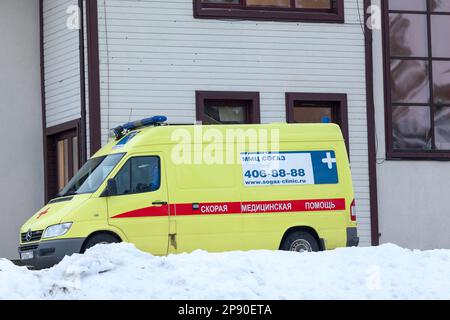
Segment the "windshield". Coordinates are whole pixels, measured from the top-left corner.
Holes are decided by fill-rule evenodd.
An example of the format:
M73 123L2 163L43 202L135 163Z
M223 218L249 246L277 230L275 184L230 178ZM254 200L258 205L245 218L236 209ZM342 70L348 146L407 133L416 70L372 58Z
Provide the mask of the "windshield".
M78 194L94 193L122 158L125 154L121 153L119 154L115 154L102 157L93 158L87 161L84 165L69 182L65 188L57 195L61 197Z

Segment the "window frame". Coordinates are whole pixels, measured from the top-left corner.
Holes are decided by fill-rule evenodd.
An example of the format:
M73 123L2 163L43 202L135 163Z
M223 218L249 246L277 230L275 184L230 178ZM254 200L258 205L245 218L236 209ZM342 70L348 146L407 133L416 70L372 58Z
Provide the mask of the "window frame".
M433 73L433 61L450 61L450 58L433 58L432 51L431 15L450 15L450 12L431 12L430 7L431 2L426 0L427 11L409 10L389 10L389 6L388 1L382 1L382 26L383 30L382 35L383 57L384 106L385 120L385 132L386 160L446 160L450 161L450 150L395 150L393 144L393 127L392 106L409 106L414 107L427 106L430 110L430 130L432 137L432 147L435 148L435 127L434 122L435 108L449 106L450 108L450 103L440 104L434 102ZM391 74L391 61L396 59L405 60L419 60L428 63L430 94L430 101L427 103L393 103L391 91L392 87ZM428 57L403 57L391 56L390 29L389 13L418 14L426 15L427 21L427 40Z
M344 0L330 0L334 2L332 10L324 9L314 9L296 8L246 7L246 0L240 0L240 4L214 4L216 3L205 4L201 2L203 0L193 0L194 12L194 18L201 19L237 19L267 21L313 22L324 23L345 23L344 8ZM291 0L292 3L296 0Z
M128 162L130 162L134 159L139 158L156 158L158 159L159 171L159 184L158 189L152 191L144 192L136 192L124 194L117 194L113 195L114 197L123 196L146 194L156 192L161 190L162 180L162 172L161 161L161 157L157 155L134 155L136 156L131 156L126 159L125 159L123 163L114 175L113 179L117 179L116 178L121 172ZM132 167L130 163L130 184L132 184Z
M221 103L228 103L234 101L249 101L249 107L247 111L247 116L248 122L245 124L260 124L260 92L229 91L196 91L196 117L197 121L205 122L205 118L204 115L206 100L215 100Z
M347 94L325 93L299 93L288 92L286 95L286 119L288 123L294 123L294 114L295 102L300 101L306 103L331 103L332 105L334 115L339 119L338 123L341 128L342 133L344 138L348 153L350 153L349 133L348 124L348 105Z

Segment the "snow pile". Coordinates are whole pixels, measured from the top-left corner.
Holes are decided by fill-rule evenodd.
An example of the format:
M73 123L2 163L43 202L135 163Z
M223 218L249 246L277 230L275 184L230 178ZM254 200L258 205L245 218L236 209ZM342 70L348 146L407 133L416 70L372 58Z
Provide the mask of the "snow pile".
M68 256L58 265L51 269L40 271L30 271L23 267L17 267L7 260L0 260L0 299L278 299L450 299L450 250L418 251L406 250L391 244L370 248L348 248L325 252L304 254L276 251L263 251L212 253L199 251L189 254L171 255L167 257L157 257L141 252L129 244L98 245L83 255Z

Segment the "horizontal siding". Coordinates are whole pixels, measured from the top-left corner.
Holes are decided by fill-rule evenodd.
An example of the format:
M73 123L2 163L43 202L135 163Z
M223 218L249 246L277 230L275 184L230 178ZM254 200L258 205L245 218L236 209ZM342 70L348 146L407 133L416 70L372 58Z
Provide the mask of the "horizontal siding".
M106 1L99 0L99 39L101 86L102 143L107 142L109 129L129 120L160 114L166 114L172 122L194 123L195 119L195 90L240 91L259 91L261 96L261 119L263 123L285 121L285 92L310 92L347 93L349 106L349 130L352 166L360 228L361 244L370 245L370 206L368 168L364 38L360 19L362 15L363 1L345 0L345 24L329 24L193 19L192 0L110 0Z
M51 127L62 123L80 118L81 114L80 77L79 34L78 30L69 30L66 25L66 21L69 16L66 11L69 6L78 4L78 0L44 0L43 5L44 27L44 46L45 80L46 116L47 127Z

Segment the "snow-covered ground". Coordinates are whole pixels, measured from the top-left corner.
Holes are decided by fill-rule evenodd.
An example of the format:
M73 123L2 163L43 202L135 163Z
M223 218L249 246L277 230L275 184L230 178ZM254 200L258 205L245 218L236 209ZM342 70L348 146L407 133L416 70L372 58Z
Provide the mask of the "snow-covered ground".
M276 251L261 251L218 253L209 253L202 251L165 257L156 257L139 251L129 244L115 244L95 246L85 254L67 257L58 265L51 269L40 271L30 271L23 267L18 267L4 259L0 260L0 299L450 299L450 250L412 251L391 245L369 248L348 248L325 252L304 254Z

